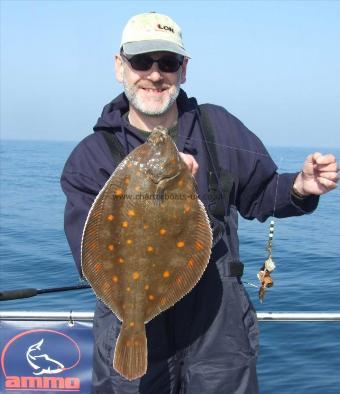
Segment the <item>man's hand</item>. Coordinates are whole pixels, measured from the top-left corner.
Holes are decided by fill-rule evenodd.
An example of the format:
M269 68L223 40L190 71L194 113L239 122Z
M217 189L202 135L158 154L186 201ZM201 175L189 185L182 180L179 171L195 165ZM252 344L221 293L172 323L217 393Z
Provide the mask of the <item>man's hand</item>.
M199 167L197 162L193 156L189 154L184 154L186 153L179 152L180 156L187 166L189 170L193 176L197 173Z
M336 184L339 178L339 168L335 156L331 154L323 155L317 152L308 156L305 161L302 170L297 177L294 183L293 188L294 191L303 196L312 195L322 195L337 187Z

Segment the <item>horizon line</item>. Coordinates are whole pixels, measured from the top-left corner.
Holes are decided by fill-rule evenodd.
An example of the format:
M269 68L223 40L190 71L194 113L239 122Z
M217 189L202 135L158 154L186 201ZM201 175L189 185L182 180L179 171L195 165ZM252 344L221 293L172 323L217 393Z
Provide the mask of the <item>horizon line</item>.
M60 139L40 139L34 138L30 139L26 138L0 138L0 144L2 142L1 141L16 142L53 142L68 143L72 143L76 144L80 143L82 139L86 138L86 136L84 136L84 137L78 140ZM322 145L324 146L308 145L288 145L284 144L280 145L276 145L263 143L265 147L280 148L292 148L321 149L331 149L329 150L336 149L336 150L340 149L340 145L330 146Z

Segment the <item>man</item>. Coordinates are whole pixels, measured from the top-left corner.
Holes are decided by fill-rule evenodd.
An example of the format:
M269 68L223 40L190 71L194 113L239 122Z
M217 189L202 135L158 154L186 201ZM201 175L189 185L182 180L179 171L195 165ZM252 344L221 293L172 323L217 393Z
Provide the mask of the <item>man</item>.
M246 218L263 221L273 214L275 200L275 217L294 216L312 212L317 206L319 196L336 187L338 169L335 156L316 153L308 156L300 173L277 175L275 165L260 141L237 119L223 108L210 104L199 106L194 98L189 99L179 86L185 82L189 56L184 48L179 26L167 16L148 12L131 18L123 31L120 53L115 57L115 72L117 80L124 85L124 92L105 107L94 129L95 133L87 137L75 148L65 166L61 181L67 200L65 215L65 231L80 272L80 246L83 227L92 202L118 164L114 159L115 151L122 150L126 154L142 143L155 126L161 125L169 129L183 158L197 181L199 196L206 206L214 232L214 244L210 261L204 275L192 291L173 307L162 313L146 325L148 344L148 372L140 379L130 382L121 377L112 367L115 342L119 333L120 322L108 308L98 300L95 314L94 331L93 393L143 393L147 394L188 393L220 394L225 393L257 393L256 363L258 330L255 312L241 283L242 265L239 260L237 232L237 211ZM213 132L213 144L204 136L208 128ZM119 145L112 142L115 137Z

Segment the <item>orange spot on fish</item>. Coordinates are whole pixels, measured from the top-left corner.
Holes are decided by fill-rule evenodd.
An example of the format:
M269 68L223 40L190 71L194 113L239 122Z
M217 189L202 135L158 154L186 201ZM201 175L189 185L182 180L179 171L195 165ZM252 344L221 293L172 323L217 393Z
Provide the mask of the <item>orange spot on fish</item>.
M179 248L183 248L185 245L184 241L178 241L176 244L177 247Z
M148 229L149 227L150 226L146 224L142 227L145 229Z
M114 275L112 278L112 282L115 283L119 282L118 281L118 276Z
M116 189L114 194L116 195L114 196L122 196L124 193L122 189L121 188L117 188L119 189Z
M131 327L134 327L135 325L135 321L134 323L133 321L129 323L130 328Z
M120 256L120 257L117 258L117 262L122 264L123 262L124 264L124 258Z
M195 245L196 250L201 250L205 247L204 246L201 242L197 241L196 240Z
M140 186L136 186L135 189L136 192L140 192L141 188Z
M133 272L132 277L134 280L138 280L140 277L140 276L139 272Z
M131 290L130 286L129 288L128 286L126 289L127 292L130 292Z
M149 290L150 286L148 284L144 286L144 288L145 290Z
M177 185L180 187L182 187L184 183L184 182L182 179L178 181Z
M194 264L193 258L192 260L191 258L188 262L188 266L189 268L193 268Z
M151 301L155 300L155 296L151 294L148 296L148 299Z
M184 205L184 213L188 213L191 209L189 205Z
M109 221L113 221L115 219L114 215L110 214L107 216L107 220Z
M124 182L127 186L129 184L130 180L129 176L128 178L127 176L124 180Z
M95 268L95 269L97 272L101 270L103 267L104 266L100 263L96 263Z
M130 239L129 239L125 241L127 242L125 243L128 245L130 245L134 242Z
M147 252L152 253L154 250L154 246L153 248L150 244L147 248Z
M162 227L159 231L160 235L165 235L167 232L167 230L163 228Z
M163 278L169 278L170 276L170 272L168 271L164 271L163 274Z
M128 221L123 221L122 223L122 227L125 228L127 228L129 224Z
M136 212L133 210L128 210L128 216L132 217L135 216L136 216Z
M114 245L113 244L109 244L107 248L110 252L114 251Z

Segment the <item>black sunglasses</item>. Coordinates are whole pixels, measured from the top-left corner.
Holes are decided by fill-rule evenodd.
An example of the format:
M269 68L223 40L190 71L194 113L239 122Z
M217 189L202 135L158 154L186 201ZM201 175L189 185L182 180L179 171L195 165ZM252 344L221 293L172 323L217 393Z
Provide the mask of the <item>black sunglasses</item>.
M164 72L171 73L177 72L180 67L183 63L185 57L178 55L174 55L170 54L168 55L164 55L156 60L152 58L149 54L139 54L131 57L127 57L124 53L120 53L130 64L133 69L137 71L147 71L152 67L153 63L157 63L160 71Z

